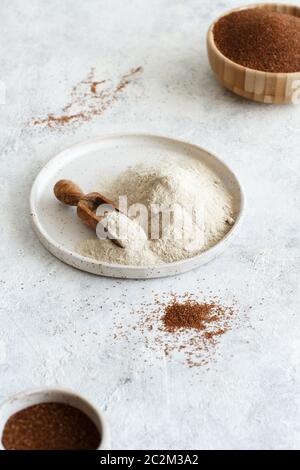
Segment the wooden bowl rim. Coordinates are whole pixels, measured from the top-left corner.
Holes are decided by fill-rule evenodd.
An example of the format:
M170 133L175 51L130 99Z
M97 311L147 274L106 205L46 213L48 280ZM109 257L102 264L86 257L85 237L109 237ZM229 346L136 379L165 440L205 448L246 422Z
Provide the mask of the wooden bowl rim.
M252 68L246 67L242 65L235 62L224 55L218 48L214 40L213 30L217 22L222 18L234 12L243 10L247 9L251 9L260 7L261 8L273 6L288 7L299 10L299 19L300 17L300 6L295 5L287 3L278 3L275 2L271 3L258 3L246 5L232 9L226 12L221 15L215 20L213 22L209 28L207 35L207 40L209 45L215 54L217 54L223 61L228 63L240 71L245 71L254 73L260 75L282 78L287 77L300 77L300 70L297 72L271 72L259 70Z

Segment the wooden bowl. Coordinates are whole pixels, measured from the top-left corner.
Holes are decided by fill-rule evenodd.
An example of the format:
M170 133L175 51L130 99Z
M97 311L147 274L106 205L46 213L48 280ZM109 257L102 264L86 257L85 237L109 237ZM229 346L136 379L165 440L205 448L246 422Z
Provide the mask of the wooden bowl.
M233 12L251 8L262 8L271 11L290 14L295 16L300 17L300 7L282 4L254 4L235 9L228 12L223 15L214 22L209 29L207 39L208 56L211 67L217 77L226 88L239 95L245 98L259 102L281 104L289 103L300 104L300 71L296 73L275 73L260 71L248 68L234 62L223 55L217 47L214 40L213 30L215 25L220 18Z

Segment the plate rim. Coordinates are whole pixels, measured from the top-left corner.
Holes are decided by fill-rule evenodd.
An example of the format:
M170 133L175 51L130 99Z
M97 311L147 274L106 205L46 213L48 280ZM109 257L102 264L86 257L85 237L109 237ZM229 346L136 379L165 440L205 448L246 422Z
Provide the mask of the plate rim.
M33 182L30 192L29 200L31 221L35 232L43 245L56 257L65 263L82 270L87 271L83 267L81 268L64 259L64 261L51 251L48 244L53 245L58 252L62 252L73 260L76 259L81 263L86 263L94 266L106 268L110 270L143 272L148 271L160 271L164 268L174 269L179 268L178 274L188 270L194 269L205 263L201 263L201 258L207 257L209 258L207 262L213 259L223 252L222 247L226 250L226 245L237 233L240 229L242 221L244 217L246 203L244 190L240 181L236 174L223 159L206 149L196 144L182 139L167 135L143 132L120 132L116 133L106 133L74 144L65 148L49 159L36 176ZM63 155L72 149L87 145L103 140L113 138L127 138L132 137L159 139L163 139L194 147L208 155L219 162L233 178L239 190L240 196L240 209L234 225L221 240L212 247L197 255L189 258L159 265L127 265L104 262L92 259L70 250L57 242L46 232L39 221L36 209L36 195L39 182L42 177L47 171L49 166L54 164L61 159ZM168 276L168 274L164 274L158 273L156 277ZM186 264L194 264L190 268L184 269ZM94 273L103 276L108 276L108 275L100 273ZM115 277L121 277L120 274Z

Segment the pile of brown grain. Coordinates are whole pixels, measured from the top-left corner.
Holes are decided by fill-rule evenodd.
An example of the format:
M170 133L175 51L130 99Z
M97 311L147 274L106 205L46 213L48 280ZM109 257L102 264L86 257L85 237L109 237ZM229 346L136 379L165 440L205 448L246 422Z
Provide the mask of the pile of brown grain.
M113 104L120 96L134 79L142 73L142 67L137 67L122 75L115 83L110 79L96 79L95 75L96 73L95 68L92 68L84 79L77 83L71 90L71 98L59 113L51 113L43 117L33 119L31 124L35 126L42 126L56 129L68 125L74 125L89 121L95 117L99 116Z
M224 319L226 311L221 305L214 301L201 303L189 298L186 300L181 302L176 299L172 300L164 309L164 313L162 320L164 325L165 331L173 333L174 332L181 329L193 329L205 332L205 337L210 339L225 332L224 328L215 328L209 334L207 330L210 325L215 325Z
M285 73L300 72L300 18L287 14L269 11L265 9L253 8L236 11L223 17L215 24L213 32L216 45L221 52L228 58L237 63L249 68L268 72Z
M133 320L130 326L127 320L122 320L115 324L115 331L114 340L122 340L129 341L132 349L134 344L138 345L141 340L149 350L159 357L170 358L175 355L178 361L186 363L190 367L205 365L212 361L215 355L218 344L224 334L237 324L237 310L235 300L231 301L229 306L216 296L211 296L207 298L199 293L199 298L188 292L182 295L167 293L155 295L154 302L145 302L132 310Z
M12 415L6 423L3 431L2 440L3 447L7 450L95 450L99 445L101 437L95 425L88 416L78 409L66 404L49 402L34 405L21 410Z

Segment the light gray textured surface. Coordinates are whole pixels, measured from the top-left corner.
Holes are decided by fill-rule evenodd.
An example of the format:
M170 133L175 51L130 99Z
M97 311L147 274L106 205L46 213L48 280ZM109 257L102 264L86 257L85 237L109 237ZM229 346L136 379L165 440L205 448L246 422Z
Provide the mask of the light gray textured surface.
M296 449L300 444L299 282L300 266L299 106L273 107L244 101L222 89L211 74L206 58L205 35L210 22L225 10L238 5L239 1L157 0L147 1L87 0L83 2L71 0L1 0L1 79L7 86L6 104L0 107L1 158L0 189L2 208L0 212L1 242L0 249L1 327L0 331L1 361L1 400L27 387L58 384L78 390L105 411L110 424L113 448ZM61 149L86 138L117 131L145 131L185 138L214 152L230 164L240 177L247 195L248 209L241 235L223 256L194 272L176 278L138 282L103 279L74 270L54 258L40 245L31 228L28 213L28 195L34 178L45 163ZM130 303L140 305L143 297L151 303L154 293L169 290L218 293L225 301L235 296L241 311L251 306L250 320L222 337L215 359L208 367L190 369L174 359L162 360L144 347L143 337L135 349L124 341L113 341L114 325L120 314L120 300L126 302L122 309L123 323L129 317ZM67 100L72 86L84 77L91 66L95 66L99 78L118 77L133 67L143 66L144 72L104 114L81 126L49 131L29 126L27 122L48 112L59 112Z

